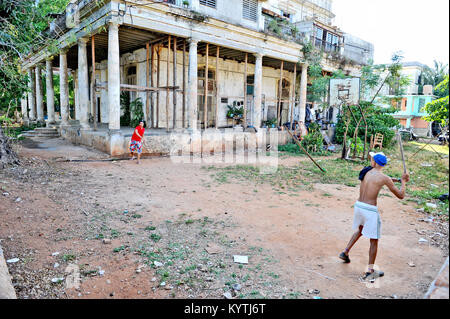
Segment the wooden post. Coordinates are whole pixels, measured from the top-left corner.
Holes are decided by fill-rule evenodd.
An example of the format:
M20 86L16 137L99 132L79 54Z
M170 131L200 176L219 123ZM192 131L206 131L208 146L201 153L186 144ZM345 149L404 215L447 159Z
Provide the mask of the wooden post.
M175 87L177 82L177 39L178 38L174 37L173 44L173 86ZM173 91L173 128L177 127L176 126L176 116L177 96L177 90L175 89Z
M171 37L169 34L168 38L167 55L167 77L166 81L167 85L166 92L166 131L169 131L169 86L170 64L171 44Z
M92 67L91 88L91 103L93 111L93 128L95 132L97 129L97 107L95 89L95 74L96 70L95 65L95 38L93 34L92 39L91 45L92 57Z
M218 113L220 103L219 86L219 82L218 84L219 78L219 58L220 48L221 47L217 46L216 59L216 70L215 75L216 93L216 97L215 116L215 128L218 129L218 117L219 111Z
M205 68L205 73L204 92L205 97L204 102L204 125L205 131L208 126L208 118L207 114L208 104L208 83L209 63L209 45L210 44L206 43Z
M159 89L160 83L160 66L161 62L160 60L161 56L161 52L162 46L158 46L157 51L157 86ZM160 90L157 91L156 111L156 128L159 128L159 112Z
M151 49L151 74L150 72L151 80L151 84L154 88L155 86L154 71L155 65L154 61L155 57L155 45L152 44ZM151 96L151 128L154 128L155 126L155 97L152 91Z
M146 86L149 87L150 85L150 65L149 61L150 57L150 46L148 42L146 44ZM150 111L150 92L147 91L146 94L146 113L147 117L146 121L148 126L151 118Z
M279 86L278 100L277 111L277 126L280 126L281 116L281 108L282 90L282 77L283 73L284 61L281 61L280 73Z
M185 128L185 122L186 102L186 76L185 72L186 60L186 40L184 40L183 43L183 81L182 85L183 91L182 113L182 127Z
M297 63L294 64L293 84L293 100L291 108L290 125L290 130L293 130L293 124L294 120L293 113L296 102L296 86L297 68Z
M247 73L248 57L248 53L246 53L245 56L245 60L244 79L244 100L243 113L244 129L248 128L247 127Z

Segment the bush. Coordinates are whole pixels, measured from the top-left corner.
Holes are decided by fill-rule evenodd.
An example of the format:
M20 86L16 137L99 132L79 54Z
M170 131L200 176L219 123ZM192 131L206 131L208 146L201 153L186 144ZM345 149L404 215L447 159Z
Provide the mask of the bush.
M130 126L134 128L135 126L136 128L139 124L140 120L144 118L143 108L143 104L140 97L131 102L130 105L131 115Z
M308 133L304 138L302 141L302 144L309 153L323 153L323 137L321 133L320 126L316 123L311 123L308 129Z
M380 133L384 135L383 147L387 147L391 144L395 134L394 128L395 129L399 127L399 121L391 115L396 112L395 108L381 108L367 102L361 102L361 106L364 111L365 116L368 126L367 137L367 141L369 144L371 135L375 135L376 133ZM336 143L342 144L345 131L345 122L342 117L343 111L338 118L338 123L336 127ZM353 138L353 134L357 124L352 117L347 134L347 139ZM358 131L358 136L363 142L364 140L365 128L363 120L361 122ZM360 112L357 106L352 106L351 108L357 120L361 117Z

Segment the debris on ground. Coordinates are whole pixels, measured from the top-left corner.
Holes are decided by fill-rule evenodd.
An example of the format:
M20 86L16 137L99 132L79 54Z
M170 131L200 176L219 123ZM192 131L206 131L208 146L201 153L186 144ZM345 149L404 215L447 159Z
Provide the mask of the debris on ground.
M235 263L244 264L248 264L248 256L243 256L235 255L233 256L234 260Z

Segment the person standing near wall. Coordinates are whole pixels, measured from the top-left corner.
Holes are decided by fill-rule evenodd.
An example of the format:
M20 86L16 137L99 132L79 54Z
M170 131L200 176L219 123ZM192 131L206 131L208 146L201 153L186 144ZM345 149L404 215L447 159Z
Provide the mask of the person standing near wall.
M140 120L139 124L135 129L131 139L130 148L130 160L135 160L134 153L137 153L137 164L140 164L140 158L142 151L142 146L144 134L145 133L144 122L143 120Z

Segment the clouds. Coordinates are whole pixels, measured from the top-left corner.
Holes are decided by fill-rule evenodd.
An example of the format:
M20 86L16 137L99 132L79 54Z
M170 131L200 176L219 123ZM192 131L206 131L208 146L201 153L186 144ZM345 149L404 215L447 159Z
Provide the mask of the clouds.
M333 0L333 11L336 15L334 23L344 31L373 43L375 47L375 63L388 63L394 51L403 51L405 57L404 61L417 61L432 66L434 59L447 63L449 59L449 0L375 0Z

